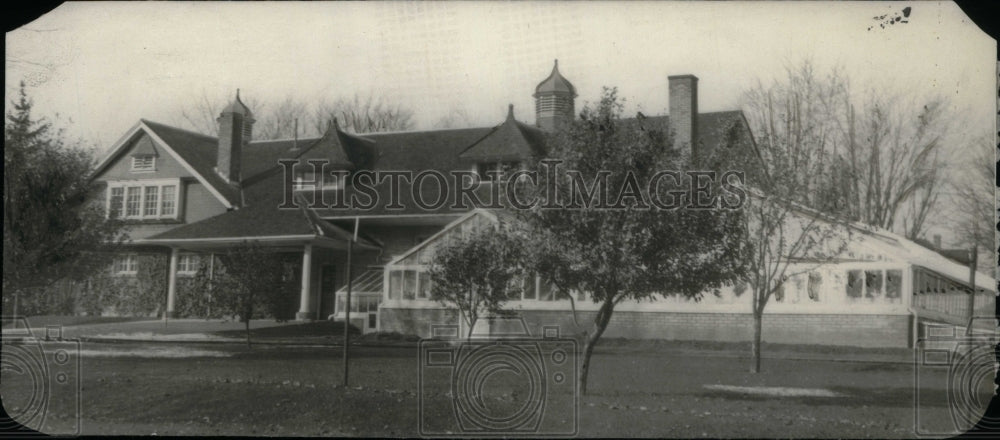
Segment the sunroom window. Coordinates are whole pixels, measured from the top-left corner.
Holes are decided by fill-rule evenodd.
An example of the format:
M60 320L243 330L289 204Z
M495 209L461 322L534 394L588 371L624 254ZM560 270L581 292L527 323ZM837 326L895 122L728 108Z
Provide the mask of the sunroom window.
M896 269L870 269L866 270L847 270L846 298L849 303L901 303L902 283L902 270Z

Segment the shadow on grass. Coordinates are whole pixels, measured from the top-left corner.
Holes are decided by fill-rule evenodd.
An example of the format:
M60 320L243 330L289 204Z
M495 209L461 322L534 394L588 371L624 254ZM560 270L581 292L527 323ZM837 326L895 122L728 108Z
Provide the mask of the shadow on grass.
M741 392L733 392L714 390L691 394L692 396L704 398L717 398L727 400L739 400L752 402L778 401L811 406L842 406L857 407L866 406L873 407L912 408L914 404L914 389L907 387L882 387L870 388L833 386L825 388L840 395L835 397L819 396L795 396L777 397L772 395L756 394ZM944 390L924 390L921 397L927 397L928 406L939 406L946 407L947 400Z
M260 328L250 330L251 339L269 339L319 338L328 338L332 339L343 338L344 332L344 323L335 321L317 321ZM213 332L212 335L234 338L244 338L246 334L244 329ZM350 326L350 332L353 338L362 333L356 326Z

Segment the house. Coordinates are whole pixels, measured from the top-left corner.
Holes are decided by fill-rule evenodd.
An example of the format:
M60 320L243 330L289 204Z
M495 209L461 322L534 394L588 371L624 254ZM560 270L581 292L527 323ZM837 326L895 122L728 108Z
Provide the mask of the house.
M174 316L201 293L180 288L184 278L216 263L215 256L248 239L286 257L287 270L299 287L297 297L289 300L288 316L303 320L343 318L347 279L348 244L353 238L351 322L366 331L395 331L426 335L431 324L454 322L455 314L428 298L425 268L431 251L438 240L498 221L482 202L493 188L489 172L515 169L545 154L545 134L574 119L576 88L559 72L558 63L535 89L535 125L520 122L511 106L505 120L492 127L382 133L355 134L342 131L334 121L320 138L257 141L253 139L254 115L238 96L220 113L217 138L142 119L120 138L96 170L95 179L104 185L104 205L109 216L119 216L131 223L130 243L110 269L118 277L134 276L141 255L161 255L168 272L164 314ZM906 346L912 338L916 299L931 291L943 293L939 300L921 303L947 317L963 315L944 292L958 292L966 282L960 265L893 234L870 231L856 258L793 281L781 300L769 308L765 338L770 341L864 345ZM749 338L750 309L747 297L732 289L697 305L669 298L655 303L621 305L607 332L608 336L643 338L740 340ZM745 145L754 142L741 111L698 113L698 79L692 75L669 76L669 116L646 117L644 124L657 124L673 132L676 145L697 154L734 138ZM343 205L345 182L325 176L327 171L359 176L372 172L463 173L472 204L435 203L446 196L440 186L392 180L374 182L370 196L390 202L363 207ZM572 325L568 301L558 299L537 279L533 289L511 305L535 325L544 322ZM975 285L994 292L993 281L981 275ZM312 168L314 160L324 160L333 170ZM577 302L581 313L593 313L590 303ZM983 305L993 296L983 292Z

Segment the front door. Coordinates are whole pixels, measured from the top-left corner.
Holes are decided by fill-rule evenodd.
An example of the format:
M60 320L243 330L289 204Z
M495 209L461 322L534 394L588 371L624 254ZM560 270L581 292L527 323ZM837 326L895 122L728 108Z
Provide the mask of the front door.
M336 266L332 264L321 264L320 285L320 295L318 307L319 315L318 319L325 320L335 312L335 293L337 288L336 281Z

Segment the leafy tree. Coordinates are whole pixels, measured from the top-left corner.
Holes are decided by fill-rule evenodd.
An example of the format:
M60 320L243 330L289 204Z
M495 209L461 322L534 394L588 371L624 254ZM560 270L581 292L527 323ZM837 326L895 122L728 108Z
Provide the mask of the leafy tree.
M471 233L468 237L457 237L436 248L428 272L432 284L431 297L443 305L457 309L468 328L467 337L471 338L475 325L481 316L506 314L502 306L509 298L519 295L524 274L521 264L524 260L525 246L502 224Z
M622 104L615 89L606 89L599 103L584 109L581 118L547 139L548 158L563 160L563 169L578 171L584 182L592 182L600 175L606 176L606 186L612 196L633 177L639 183L636 196L626 196L610 202L612 209L603 208L592 203L571 207L565 192L557 191L547 194L549 188L569 189L573 179L572 173L554 172L556 182L548 182L544 172L535 193L540 203L531 209L517 212L532 246L529 261L541 276L551 281L560 295L569 296L569 292L585 292L599 308L591 324L581 334L584 340L584 355L579 376L581 392L586 393L592 353L611 320L615 307L625 301L641 301L667 295L678 295L699 300L707 289L718 294L718 288L733 281L742 273L738 254L741 238L741 211L725 209L661 209L644 205L637 199L652 200L646 184L660 170L683 170L691 165L689 155L671 147L669 132L664 127L646 126L641 117L636 120L621 120ZM655 195L666 202L678 188L664 184ZM678 182L681 189L691 182Z
M221 267L216 267L215 275L210 285L210 292L216 305L228 315L239 318L245 325L247 347L251 348L250 327L250 320L258 318L269 312L273 314L275 310L269 310L271 305L281 303L281 297L291 295L287 288L289 284L283 278L283 260L278 253L271 252L252 241L246 241L219 256Z
M94 202L101 188L89 179L94 162L90 152L66 140L63 132L44 119L36 119L32 114L32 103L22 82L19 96L6 114L4 158L4 211L3 286L5 296L30 292L40 292L59 279L79 279L108 265L111 250L124 239L122 222L105 218L103 206Z

